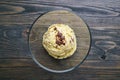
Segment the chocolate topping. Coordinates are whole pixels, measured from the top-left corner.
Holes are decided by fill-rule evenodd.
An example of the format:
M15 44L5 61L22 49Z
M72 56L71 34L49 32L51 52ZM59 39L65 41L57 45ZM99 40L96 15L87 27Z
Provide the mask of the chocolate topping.
M55 30L57 30L56 26L54 29Z
M62 33L58 31L57 35L56 36L56 45L57 43L60 47L60 45L65 45L65 35L64 37Z

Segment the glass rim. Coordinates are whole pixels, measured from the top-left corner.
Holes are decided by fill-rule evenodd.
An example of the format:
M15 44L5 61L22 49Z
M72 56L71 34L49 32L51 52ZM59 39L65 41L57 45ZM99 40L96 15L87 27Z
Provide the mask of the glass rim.
M32 24L30 28L29 29L28 38L27 42L28 40L28 45L29 51L33 60L38 66L47 71L55 73L63 73L71 71L79 67L86 59L90 51L92 43L92 37L90 29L88 25L84 20L83 18L82 18L76 14L80 19L81 18L82 20L86 25L89 32L90 39L90 43L89 48L87 51L87 53L83 60L78 64L76 66L63 70L56 70L48 68L44 66L39 62L37 60L33 54L30 47L30 40L29 42L30 33L32 29L33 26L38 19L45 14L49 12L51 12L52 11L48 11L48 12L46 12L37 17L33 23ZM68 12L70 12L75 14L74 12L70 11ZM60 11L58 10L52 10L55 11ZM66 11L68 10L63 10Z

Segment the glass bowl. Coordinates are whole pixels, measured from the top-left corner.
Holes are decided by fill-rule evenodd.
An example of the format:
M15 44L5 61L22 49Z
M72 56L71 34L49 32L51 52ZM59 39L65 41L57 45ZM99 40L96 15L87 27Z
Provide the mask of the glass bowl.
M82 19L78 16L72 12L71 11L61 10L54 10L56 11L51 11L44 14L38 17L34 22L30 30L29 39L29 48L33 59L39 66L48 71L56 73L62 73L70 71L76 68L84 61L88 54L91 46L91 37L90 32L88 27ZM77 48L75 52L71 57L64 59L58 60L60 59L54 59L53 57L49 56L47 51L44 48L42 44L42 39L43 35L47 30L50 25L55 24L59 24L57 23L66 24L71 27L74 31L76 36L77 42Z

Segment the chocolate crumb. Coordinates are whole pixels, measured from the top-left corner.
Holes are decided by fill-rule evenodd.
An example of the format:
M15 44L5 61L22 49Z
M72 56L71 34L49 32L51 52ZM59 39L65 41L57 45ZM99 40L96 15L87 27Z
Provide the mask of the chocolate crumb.
M65 35L64 37L62 33L58 31L57 35L56 36L56 45L57 43L60 47L60 45L65 45Z
M57 44L55 47L56 48L58 48Z
M56 26L54 29L55 30L57 30Z

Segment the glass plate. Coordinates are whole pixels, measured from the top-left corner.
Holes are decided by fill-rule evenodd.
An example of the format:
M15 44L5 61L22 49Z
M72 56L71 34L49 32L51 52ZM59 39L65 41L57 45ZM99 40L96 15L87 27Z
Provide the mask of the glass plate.
M71 12L64 10L57 10L55 11L51 11L47 13L43 14L43 15L38 17L33 24L30 30L29 39L29 48L31 52L33 60L41 67L46 70L51 72L60 73L67 72L72 70L79 66L85 59L87 56L89 52L91 45L91 37L90 32L88 27L82 19L78 16L72 12ZM57 23L57 24L59 23L66 24L71 27L74 31L77 39L77 49L75 53L70 57L65 59L59 60L52 58L54 57L49 56L47 52L44 48L42 44L42 39L43 35L47 30L49 26Z

